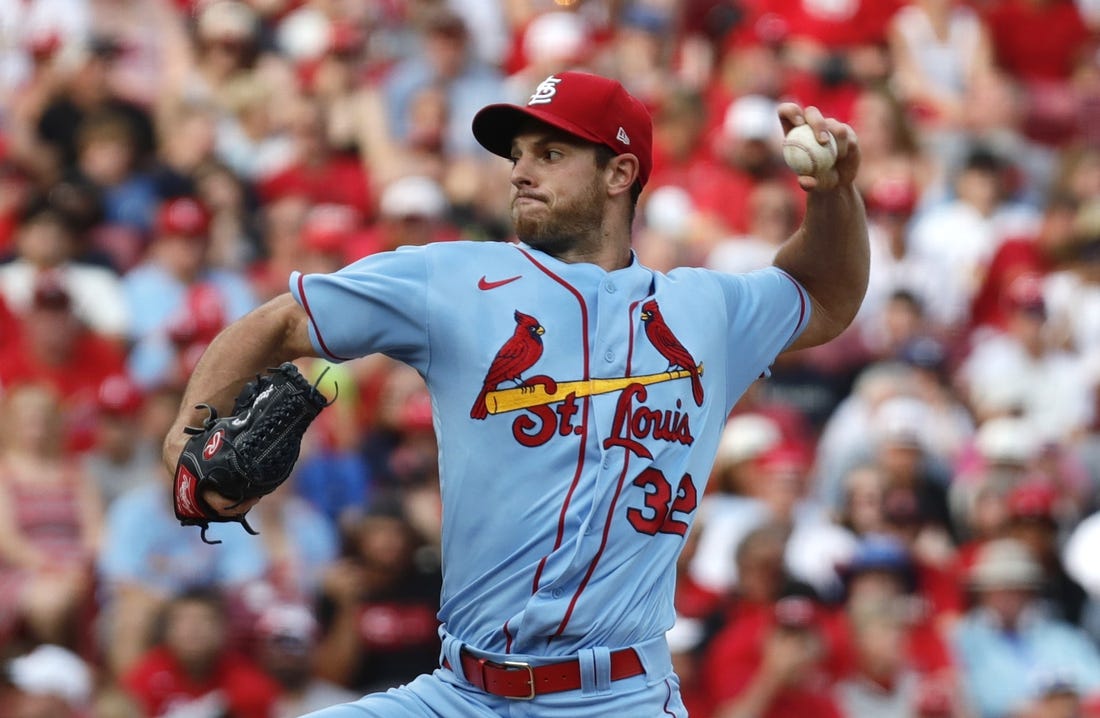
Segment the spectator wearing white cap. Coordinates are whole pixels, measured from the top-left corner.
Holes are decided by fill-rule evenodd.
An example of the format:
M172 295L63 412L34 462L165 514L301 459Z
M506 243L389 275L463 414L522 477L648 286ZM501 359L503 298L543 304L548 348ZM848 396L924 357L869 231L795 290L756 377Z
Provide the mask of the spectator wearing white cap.
M379 202L379 218L373 227L349 240L346 247L346 259L350 262L379 251L391 250L404 245L418 246L431 242L458 238L458 233L449 221L450 204L442 186L436 179L422 175L408 175L392 181L382 191Z
M775 120L777 103L772 98L761 95L747 94L734 99L727 107L722 122L712 139L714 155L717 161L717 170L707 185L696 187L693 193L697 206L722 226L726 234L741 234L749 229L749 198L754 187L766 180L791 181L782 161L780 149L782 138L781 128Z
M262 669L280 685L282 692L273 709L271 718L295 718L318 709L355 700L359 695L336 684L318 677L313 673L312 664L319 634L319 626L311 611L303 605L291 603L276 603L265 610L256 621L256 634L259 663Z
M818 444L813 489L816 496L835 511L842 506L844 477L853 466L866 463L871 445L869 440L874 434L874 415L880 405L893 397L913 394L916 386L913 368L899 362L878 362L864 369L858 376L849 395L841 401L825 422Z
M160 99L162 112L169 114L181 103L200 101L221 105L221 92L229 80L246 72L252 67L257 54L257 42L260 25L256 13L249 4L238 0L219 0L215 2L199 2L196 7L193 42L171 47L175 55L166 71Z
M871 448L874 463L884 471L888 487L909 490L917 498L924 521L919 542L924 547L938 546L940 551L949 553L956 534L949 508L947 496L950 474L948 462L933 452L927 431L935 418L928 404L920 399L908 396L898 396L883 402L874 413L872 420Z
M75 718L86 715L84 711L91 703L94 687L94 676L91 667L80 657L66 648L51 644L41 644L32 650L10 660L5 667L4 681L12 687L9 694L0 689L0 701L7 709L4 715L8 718Z
M520 53L522 67L508 76L505 81L506 94L512 101L522 104L526 103L531 87L550 75L563 70L583 66L591 50L591 32L584 14L564 10L537 13L521 30Z
M982 718L1002 718L1024 707L1031 695L1035 677L1043 673L1059 672L1079 692L1086 694L1100 690L1100 653L1088 635L1078 627L1051 616L1043 611L1037 595L1043 580L1043 570L1025 544L1013 539L997 539L982 546L969 576L969 584L975 595L975 606L957 625L953 639L961 670L978 715Z
M785 559L792 574L825 596L840 588L834 565L847 556L855 545L855 539L849 531L832 522L825 508L807 493L807 480L813 457L806 447L786 437L775 421L761 414L745 413L730 418L722 437L712 479L717 490L706 495L700 505L699 547L690 565L692 579L706 590L722 594L737 586L739 577L734 553L748 532L766 522L775 521L787 527L791 532Z
M779 444L783 439L779 426L771 419L761 414L747 413L730 418L720 439L718 452L711 475L711 490L701 499L699 511L698 546L690 566L691 577L701 585L716 593L723 593L736 583L736 566L732 558L735 548L746 533L765 517L762 508L745 494L747 487L760 482L764 477L755 459Z
M1085 362L1081 358L1058 345L1050 330L1041 282L1035 276L1023 275L1010 285L1006 297L1009 307L1005 330L996 332L976 345L958 371L960 382L970 396L980 397L1001 385L1013 383L1022 389L1021 401L1023 414L1053 439L1065 439L1089 425L1094 417L1093 390Z

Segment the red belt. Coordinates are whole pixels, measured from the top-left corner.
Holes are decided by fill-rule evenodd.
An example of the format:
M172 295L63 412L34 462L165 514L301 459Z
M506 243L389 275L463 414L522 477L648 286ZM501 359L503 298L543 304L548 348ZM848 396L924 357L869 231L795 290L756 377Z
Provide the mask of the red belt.
M460 654L463 671L468 682L489 694L512 699L529 700L537 695L581 689L580 661L576 659L536 667L522 662L505 662L499 663L475 656L464 649ZM610 656L610 679L614 681L642 674L645 670L636 652L629 648L612 652ZM445 660L444 666L449 667Z

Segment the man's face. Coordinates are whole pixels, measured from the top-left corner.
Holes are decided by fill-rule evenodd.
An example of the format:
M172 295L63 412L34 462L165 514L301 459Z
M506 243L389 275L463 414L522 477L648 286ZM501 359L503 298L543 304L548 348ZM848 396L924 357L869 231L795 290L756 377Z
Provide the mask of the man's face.
M512 151L513 168L511 177L512 191L511 213L517 236L523 242L552 254L558 254L590 238L596 239L602 225L607 198L603 172L596 166L596 151L594 145L542 125L532 125L523 129L513 140Z
M212 665L224 644L224 621L218 609L207 603L200 601L181 601L171 609L165 635L165 642L172 653L183 663L193 670L202 670Z

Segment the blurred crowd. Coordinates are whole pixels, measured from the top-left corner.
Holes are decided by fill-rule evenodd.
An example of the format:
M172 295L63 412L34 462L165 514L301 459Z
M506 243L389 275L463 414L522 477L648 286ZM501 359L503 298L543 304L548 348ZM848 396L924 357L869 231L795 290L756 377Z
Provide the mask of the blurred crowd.
M508 164L479 148L469 129L474 111L493 101L521 102L552 72L578 67L615 77L649 106L654 119L654 172L638 204L634 250L657 270L690 264L739 273L765 266L801 219L805 198L782 161L776 103L793 99L851 124L859 138L872 245L870 291L854 325L830 345L782 357L735 407L678 571L677 622L668 637L693 718L1063 718L1100 714L1100 175L1100 1L1086 0L0 0L0 718L284 718L400 683L437 666L440 514L431 405L417 372L377 355L328 368L320 388L341 398L313 424L291 482L250 512L255 538L233 524L212 527L213 546L176 522L159 448L192 367L219 329L285 289L290 271L327 272L374 252L436 240L510 241ZM301 361L305 374L320 377L325 362Z

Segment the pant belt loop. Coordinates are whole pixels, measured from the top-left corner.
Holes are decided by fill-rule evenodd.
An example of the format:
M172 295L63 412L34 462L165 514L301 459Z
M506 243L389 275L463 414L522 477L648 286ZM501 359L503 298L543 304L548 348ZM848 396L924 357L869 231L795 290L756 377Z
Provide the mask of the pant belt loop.
M587 695L607 694L611 692L610 649L602 647L578 650L577 656L580 672L582 694Z
M462 642L448 633L444 633L442 637L441 656L449 665L450 669L461 679L469 682L469 680L465 675L462 663L461 656Z
M596 688L598 693L611 693L611 652L609 648L605 647L597 647L593 649L595 661L595 668Z

